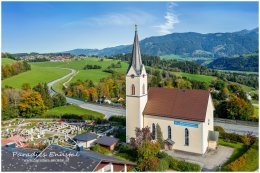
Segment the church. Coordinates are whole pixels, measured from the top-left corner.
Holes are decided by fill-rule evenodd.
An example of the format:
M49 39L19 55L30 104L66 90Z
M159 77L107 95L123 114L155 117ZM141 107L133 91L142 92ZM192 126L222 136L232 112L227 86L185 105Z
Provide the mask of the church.
M161 129L166 148L164 149L203 154L209 149L215 149L217 144L218 133L214 132L213 125L214 121L213 114L214 108L211 96L209 91L189 89L163 88L149 88L148 92L147 74L145 68L145 67L142 63L141 55L138 38L137 28L136 26L132 55L132 59L126 75L126 134L127 142L129 142L130 138L135 136L135 131L136 127L141 128L148 126L151 130L153 139L156 140L156 125L158 124Z

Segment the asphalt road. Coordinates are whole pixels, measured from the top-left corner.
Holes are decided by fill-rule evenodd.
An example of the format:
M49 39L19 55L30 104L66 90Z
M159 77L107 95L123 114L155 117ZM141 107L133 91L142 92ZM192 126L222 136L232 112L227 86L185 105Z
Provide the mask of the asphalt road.
M242 125L232 124L224 123L214 122L215 127L216 126L220 126L223 127L226 132L241 134L247 134L249 132L253 132L253 135L258 136L259 134L259 127L252 126Z
M78 105L79 107L91 110L102 113L108 118L113 115L121 115L125 116L127 114L126 113L125 109L112 107L108 106L101 105L89 103L82 101L66 97L68 103ZM240 134L245 134L249 132L249 131L254 133L253 134L257 136L259 135L258 130L260 128L256 127L243 125L231 124L215 122L214 125L223 127L226 132L232 132ZM68 69L72 72L63 77L48 83L49 90L52 96L55 93L55 92L56 91L52 90L52 86L57 82L66 78L76 73L76 70L72 69Z
M112 107L108 106L106 106L102 105L102 106L97 104L89 103L82 101L67 97L66 98L68 103L76 105L80 106L79 107L91 110L102 113L108 118L113 115L121 115L125 116L126 112L125 113L125 109ZM71 71L70 73L66 75L61 78L55 80L49 83L48 84L49 91L51 95L53 95L57 92L53 90L52 87L54 84L70 76L71 76L76 73L76 70L67 68L63 68L66 69L72 70Z
M121 115L125 116L126 112L125 109L119 108L117 108L101 105L89 103L87 103L83 101L81 101L74 99L66 97L68 103L74 104L79 106L79 107L91 110L102 113L107 117L105 118L108 118L113 115Z

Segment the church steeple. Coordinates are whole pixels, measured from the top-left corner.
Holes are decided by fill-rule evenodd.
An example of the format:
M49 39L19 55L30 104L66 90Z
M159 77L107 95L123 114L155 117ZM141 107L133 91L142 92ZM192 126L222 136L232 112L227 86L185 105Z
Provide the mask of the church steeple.
M143 111L146 104L148 95L147 94L147 85L148 87L147 78L147 74L145 70L145 66L142 63L140 49L138 40L137 25L135 25L135 35L132 53L132 57L127 74L126 75L126 110L126 134L127 142L129 142L131 137L135 137L135 131L136 127L141 128L143 128Z
M130 68L133 67L137 74L138 75L140 75L142 70L142 63L140 50L138 37L137 26L136 24L135 27L135 34L133 47L132 51L132 55L131 64L129 66L128 72Z

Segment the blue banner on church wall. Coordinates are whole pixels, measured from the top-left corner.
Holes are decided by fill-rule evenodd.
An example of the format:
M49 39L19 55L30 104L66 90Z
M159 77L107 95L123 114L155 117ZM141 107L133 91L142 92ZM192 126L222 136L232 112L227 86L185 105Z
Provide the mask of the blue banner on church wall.
M174 121L174 125L186 126L189 127L198 128L198 124L185 122L181 121Z

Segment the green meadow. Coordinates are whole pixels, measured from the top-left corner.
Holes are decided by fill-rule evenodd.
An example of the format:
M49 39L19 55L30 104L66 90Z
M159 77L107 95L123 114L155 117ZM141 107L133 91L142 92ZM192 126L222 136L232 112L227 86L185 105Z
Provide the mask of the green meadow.
M65 105L67 106L62 106L51 109L44 113L42 117L40 118L43 118L51 116L57 116L57 117L61 115L68 114L73 114L83 116L83 118L89 116L93 116L101 118L104 118L104 114L90 110L78 107L79 106L73 105Z
M243 71L227 70L219 70L217 71L225 72L234 73L247 74L253 74L257 75L259 73L257 72Z
M65 75L69 73L70 71L66 69L52 68L41 67L32 65L32 69L30 71L24 72L6 79L4 80L2 80L2 87L7 86L5 85L10 86L16 88L21 88L24 83L29 83L31 86L32 87L38 84L39 83L47 83L52 81Z
M173 72L175 75L185 77L189 79L203 82L209 83L214 80L216 79L216 77L203 75L196 74L192 74L181 72Z
M115 64L119 61L117 60L107 59L103 59L103 61L102 61L98 58L83 58L85 59L77 60L73 60L65 62L42 62L32 63L36 66L41 67L60 67L71 68L79 71L73 78L70 82L70 83L79 80L85 81L86 80L91 80L96 83L98 83L102 78L110 76L112 74L102 71L104 70L113 63ZM127 69L128 65L126 62L121 62L121 68L115 68L114 70L121 73L125 73ZM101 69L92 69L86 70L82 69L87 65L96 65L101 66ZM62 81L65 82L66 80Z
M2 65L11 64L15 63L16 61L12 59L7 58L3 58L1 59L2 61Z

